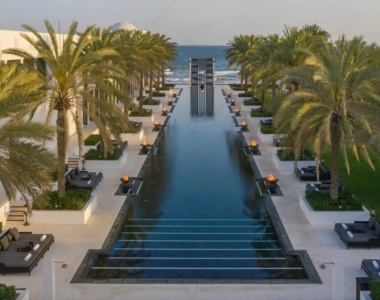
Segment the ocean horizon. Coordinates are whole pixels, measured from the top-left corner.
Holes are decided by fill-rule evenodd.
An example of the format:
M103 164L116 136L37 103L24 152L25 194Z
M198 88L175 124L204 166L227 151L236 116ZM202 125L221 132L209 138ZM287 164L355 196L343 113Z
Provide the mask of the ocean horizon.
M177 45L177 59L173 62L169 64L172 71L166 77L166 83L183 84L190 84L189 60L192 58L199 58L201 57L214 58L215 60L214 84L239 83L240 79L238 74L239 70L235 68L229 68L224 52L229 47L226 45Z

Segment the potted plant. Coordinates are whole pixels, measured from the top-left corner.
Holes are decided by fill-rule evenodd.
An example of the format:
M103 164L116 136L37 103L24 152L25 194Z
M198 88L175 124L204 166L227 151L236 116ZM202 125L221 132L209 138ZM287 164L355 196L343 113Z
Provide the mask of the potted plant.
M15 286L11 285L12 286L8 286L4 284L0 283L0 299L5 300L14 300L17 298L17 294L15 288Z

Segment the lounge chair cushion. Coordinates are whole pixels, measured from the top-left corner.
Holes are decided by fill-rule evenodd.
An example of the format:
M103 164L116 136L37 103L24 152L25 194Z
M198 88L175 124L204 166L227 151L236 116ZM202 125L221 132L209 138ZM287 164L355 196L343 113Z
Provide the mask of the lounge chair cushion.
M3 250L6 250L9 246L10 245L9 242L8 238L5 236L0 239L0 243L2 247Z
M13 240L13 237L11 233L9 231L5 236L8 240L9 242Z
M378 237L380 237L380 223L376 222L375 223L375 235Z
M10 231L11 235L12 235L14 240L16 241L20 238L20 234L17 228L12 228Z
M369 218L368 227L370 229L375 229L375 218Z

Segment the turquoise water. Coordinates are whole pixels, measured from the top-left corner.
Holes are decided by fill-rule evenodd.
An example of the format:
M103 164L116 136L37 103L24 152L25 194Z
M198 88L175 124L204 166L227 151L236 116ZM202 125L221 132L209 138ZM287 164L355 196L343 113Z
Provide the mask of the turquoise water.
M90 273L91 278L166 279L248 280L268 278L305 278L304 272L297 262L285 255L262 201L256 190L255 179L247 158L243 154L239 137L220 89L216 88L215 112L213 116L194 117L190 115L189 87L185 86L160 143L158 152L150 163L144 176L144 183L139 195L131 205L125 217L120 231L107 256L101 257Z

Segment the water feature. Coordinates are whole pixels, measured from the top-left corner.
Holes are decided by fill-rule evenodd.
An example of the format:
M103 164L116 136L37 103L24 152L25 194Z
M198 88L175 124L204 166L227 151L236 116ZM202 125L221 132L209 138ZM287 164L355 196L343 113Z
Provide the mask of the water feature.
M241 142L221 92L221 87L215 87L215 116L191 116L190 111L189 86L185 86L161 141L156 156L150 160L144 175L144 183L139 195L130 205L108 254L98 256L87 277L101 279L120 278L142 280L241 280L269 279L305 279L305 273L298 260L287 254L277 236L276 231L264 206L265 198L260 198L256 189L254 174L248 161L242 150Z

